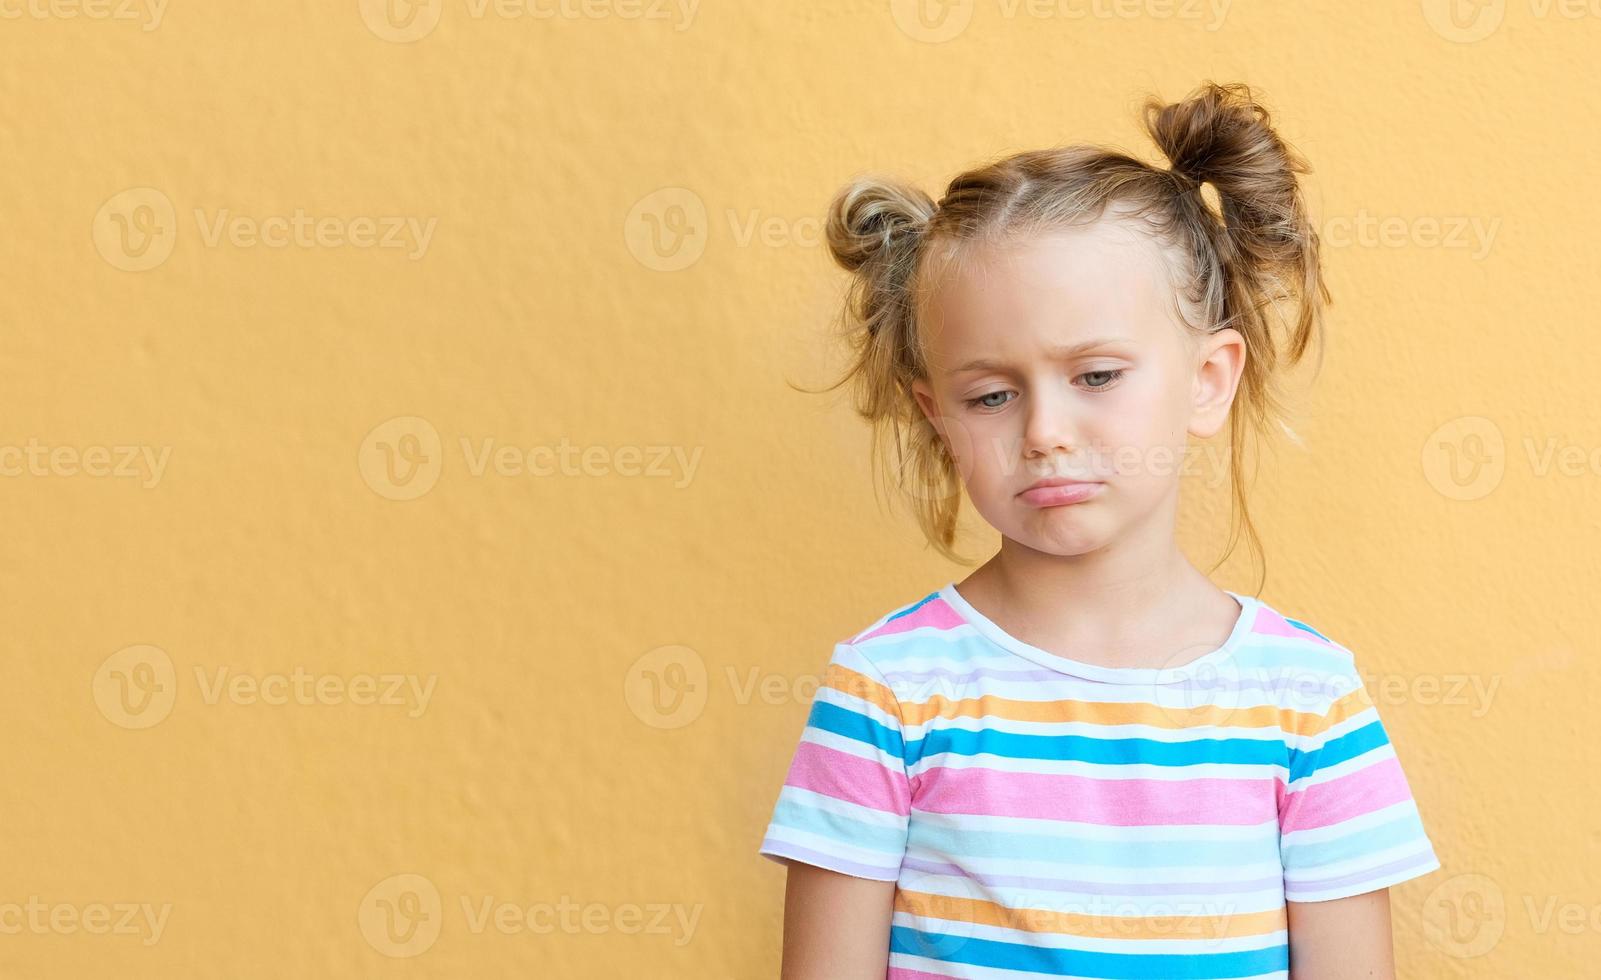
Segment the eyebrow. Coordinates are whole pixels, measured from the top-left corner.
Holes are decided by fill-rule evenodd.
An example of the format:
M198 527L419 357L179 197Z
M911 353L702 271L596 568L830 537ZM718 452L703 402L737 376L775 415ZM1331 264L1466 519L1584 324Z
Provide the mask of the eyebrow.
M1049 359L1066 360L1092 349L1123 343L1125 338L1108 337L1094 339L1071 345L1057 345L1047 349L1046 355ZM993 370L1003 368L1007 366L1004 362L989 358L977 358L966 362L947 373L953 375L978 370Z

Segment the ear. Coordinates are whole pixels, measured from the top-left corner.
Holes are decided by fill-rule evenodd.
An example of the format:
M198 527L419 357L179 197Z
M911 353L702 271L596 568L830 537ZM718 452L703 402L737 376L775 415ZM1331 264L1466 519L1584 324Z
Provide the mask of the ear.
M1218 432L1226 422L1245 363L1246 349L1243 336L1234 328L1225 328L1201 339L1197 346L1189 433L1199 438L1209 438Z
M920 409L926 417L943 436L944 432L940 428L940 418L942 414L939 409L930 384L924 379L919 378L913 381L912 386L913 395Z

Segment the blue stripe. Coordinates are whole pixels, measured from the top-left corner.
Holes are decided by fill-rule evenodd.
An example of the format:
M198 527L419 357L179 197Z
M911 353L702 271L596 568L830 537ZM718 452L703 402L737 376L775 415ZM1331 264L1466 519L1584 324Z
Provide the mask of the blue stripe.
M1296 780L1355 758L1371 750L1388 744L1389 740L1380 720L1376 718L1371 722L1326 743L1318 749L1306 750L1290 748L1289 783Z
M914 604L888 617L885 621L886 624L894 620L911 614L915 612L924 605L938 597L937 591L926 596Z
M1316 636L1329 642L1328 638L1315 629L1305 623L1286 617L1286 621L1293 626Z
M1073 761L1112 765L1148 764L1166 766L1187 766L1211 763L1284 766L1286 750L1282 739L1265 740L1244 738L1198 739L1170 742L1146 738L1101 738L1084 735L1036 735L985 729L976 731L952 728L931 731L921 739L907 742L907 756L920 759L939 753L966 755L988 754L1007 758Z
M808 718L808 726L868 744L889 755L904 765L905 759L903 739L899 732L886 726L863 714L823 700L814 700Z
M902 926L891 926L890 951L932 959L993 968L1122 980L1214 980L1286 971L1289 964L1288 945L1281 944L1258 950L1216 953L1110 953L1030 946L966 936L931 933Z

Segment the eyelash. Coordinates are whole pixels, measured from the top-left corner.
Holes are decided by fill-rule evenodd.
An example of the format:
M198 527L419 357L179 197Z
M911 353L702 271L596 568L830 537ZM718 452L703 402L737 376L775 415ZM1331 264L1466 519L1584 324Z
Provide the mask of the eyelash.
M1078 377L1086 377L1092 375L1110 375L1110 380L1103 385L1091 387L1089 391L1096 392L1108 390L1120 380L1127 369L1110 370L1087 372ZM994 410L1004 407L1005 402L999 405L982 405L983 400L998 394L1004 394L1007 390L989 392L975 398L963 400L969 408Z

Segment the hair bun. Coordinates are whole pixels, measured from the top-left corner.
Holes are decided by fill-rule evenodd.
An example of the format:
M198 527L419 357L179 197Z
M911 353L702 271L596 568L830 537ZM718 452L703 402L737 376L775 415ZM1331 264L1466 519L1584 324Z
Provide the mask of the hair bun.
M1310 226L1296 175L1310 172L1310 167L1274 130L1268 110L1255 98L1245 83L1220 84L1207 81L1180 102L1166 104L1153 97L1144 103L1145 128L1170 162L1172 171L1199 184L1210 183L1216 190L1227 236L1222 244L1231 260L1242 259L1250 271L1263 271L1286 264L1302 265L1309 275L1316 262L1317 236Z
M1182 101L1166 104L1153 97L1145 103L1145 128L1170 162L1171 170L1198 183L1212 182L1222 192L1245 181L1275 176L1283 178L1309 169L1275 133L1267 108L1257 101L1245 83L1220 84L1207 81Z
M839 265L852 272L892 251L896 245L921 233L936 211L935 203L925 191L897 180L874 177L861 177L852 181L838 193L829 209L826 230L826 239L832 256Z

